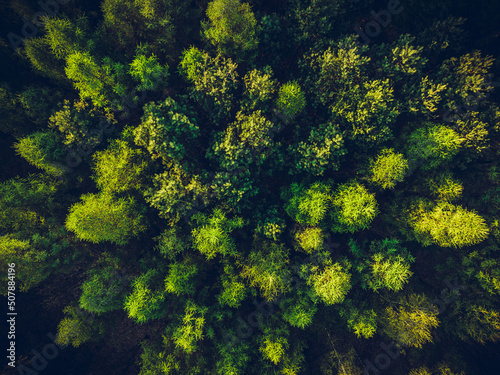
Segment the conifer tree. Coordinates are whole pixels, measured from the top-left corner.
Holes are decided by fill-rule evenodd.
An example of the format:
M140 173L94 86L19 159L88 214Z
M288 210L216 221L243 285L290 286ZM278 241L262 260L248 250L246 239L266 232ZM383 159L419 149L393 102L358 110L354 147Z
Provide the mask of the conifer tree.
M207 23L201 23L205 37L223 53L229 55L240 58L240 54L249 51L255 50L258 44L258 40L256 36L257 22L253 13L248 3L241 3L240 0L213 0L208 5L206 13L209 20Z
M235 256L237 253L236 244L229 234L235 229L240 228L244 225L242 219L237 217L232 219L227 218L225 213L220 210L214 210L211 216L199 213L193 218L196 222L196 226L192 231L193 241L196 248L209 259L213 258L218 254L225 256Z
M140 214L140 209L133 198L113 198L110 194L102 193L98 195L92 194L83 195L80 202L75 204L71 207L66 222L66 226L69 230L74 232L79 239L96 243L107 241L120 245L124 245L132 238L137 236L146 229L143 215Z
M333 222L332 230L336 232L349 232L353 233L362 230L367 229L378 213L378 205L376 200L374 194L369 193L365 187L357 182L351 182L339 186L333 196L332 203L333 208L330 212Z
M290 288L290 278L291 274L287 265L289 262L288 251L283 244L267 241L259 241L254 244L254 249L250 254L243 268L242 275L250 280L250 285L258 287L263 297L268 301L274 300L279 294L286 293Z
M371 163L368 177L370 182L378 186L383 189L391 189L399 182L403 180L408 170L408 163L403 154L395 153L393 149L383 149Z
M331 305L343 302L347 294L351 288L351 275L348 271L348 267L344 266L339 263L330 264L331 262L322 269L318 268L313 268L313 272L307 281L309 285L311 285L316 295L327 305Z
M410 225L414 231L415 238L424 246L428 246L434 243L443 247L460 247L469 246L481 242L488 237L489 229L484 219L474 211L470 211L460 206L456 206L450 203L444 201L433 204L425 200L420 200L410 208L409 221Z
M412 294L407 297L401 297L395 307L387 307L383 319L383 332L402 346L409 346L418 348L422 348L423 344L433 341L432 332L439 324L439 320L437 319L438 311L437 307L431 303L425 295Z

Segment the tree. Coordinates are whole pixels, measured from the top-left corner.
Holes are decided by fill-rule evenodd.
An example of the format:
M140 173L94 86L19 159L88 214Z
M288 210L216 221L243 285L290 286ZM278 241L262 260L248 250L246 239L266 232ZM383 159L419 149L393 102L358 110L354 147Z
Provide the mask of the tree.
M182 59L179 66L180 73L194 86L190 88L190 96L199 103L212 120L216 124L223 120L228 118L232 110L235 101L233 97L238 86L238 75L236 71L237 66L230 58L226 59L219 56L213 58L207 53L201 51L193 46L191 48L183 52Z
M196 227L192 231L193 241L196 248L209 259L213 258L218 254L225 256L235 256L237 252L236 246L234 240L229 236L232 231L243 226L243 222L241 218L237 217L230 219L227 218L225 213L217 209L210 216L203 214L198 214L193 218L196 223Z
M209 186L205 185L200 176L189 173L180 165L171 163L167 167L167 171L161 174L157 174L153 178L152 188L148 189L143 192L145 199L150 205L158 210L161 217L167 219L172 223L178 222L182 217L186 217L196 209L200 204L203 208L208 202L208 198L211 191Z
M224 265L224 273L220 277L222 288L221 292L218 296L219 304L223 306L226 305L233 308L238 308L247 295L247 287L238 276L235 272L233 267L228 264Z
M478 104L485 101L493 87L489 74L494 61L493 56L482 56L480 51L476 50L458 58L453 57L443 62L438 73L441 82L447 86L446 96L445 94L446 107L450 110L445 114L450 118L460 118L459 114L465 114L464 109L468 112L478 107Z
M187 239L181 234L179 229L175 226L163 231L157 239L158 244L156 248L161 254L167 258L172 260L176 258L176 256L186 250L188 247Z
M307 253L312 253L316 251L323 249L324 234L321 228L315 227L308 227L303 230L296 233L295 238L301 248Z
M304 109L306 104L306 100L305 95L302 91L300 86L296 81L292 81L285 84L281 86L279 92L277 102L277 109L289 120L293 119L301 113Z
M199 128L192 112L185 106L179 104L171 98L167 98L163 103L158 103L150 102L144 106L144 113L141 124L134 129L135 143L139 146L146 147L154 159L161 157L166 161L173 159L177 161L181 160L186 154L186 148L189 144L189 141L197 138L200 134Z
M358 85L353 85L338 94L337 99L331 107L331 112L335 117L337 122L343 124L350 139L355 140L361 145L374 146L393 138L392 129L388 126L393 123L399 114L397 103L394 98L394 90L389 79L383 80L371 80Z
M462 197L463 189L462 182L454 178L452 174L448 172L444 172L426 179L425 184L426 188L430 191L430 195L435 199L439 201L443 201L452 202Z
M178 30L175 24L178 16L183 16L187 18L193 15L188 12L184 15L182 14L185 7L182 2L176 1L156 1L148 0L139 2L132 0L104 0L101 5L104 20L103 27L110 40L115 46L129 54L132 54L137 45L146 43L150 44L158 52L164 53L172 51L172 46L175 42L175 37Z
M174 331L172 338L176 346L182 349L186 354L190 354L197 350L197 342L203 339L203 331L205 324L205 318L204 316L207 311L206 308L198 306L191 301L188 301L186 305L184 316L183 316L181 325Z
M376 291L381 288L386 288L393 291L400 291L413 273L410 270L410 264L404 260L401 256L385 257L381 253L373 255L371 266L371 278L368 282L369 287Z
M19 102L19 100L15 93L5 84L0 84L0 117L3 119L0 123L0 131L7 134L11 134L15 136L27 135L30 131L32 127L25 123L25 115L22 107ZM21 128L20 124L24 125Z
M88 34L88 19L84 16L78 17L73 21L66 17L47 17L43 17L43 29L45 33L43 37L31 38L26 38L25 43L25 53L33 66L37 70L43 75L63 82L66 78L64 72L64 62L68 56L74 53L93 49L95 45L95 40Z
M225 131L218 134L214 142L212 154L218 161L221 168L230 171L246 170L254 165L260 166L274 156L279 162L280 156L278 150L280 144L273 140L273 133L277 131L277 126L263 116L259 109L248 116L242 112L238 112L236 116L236 121L229 125Z
M312 324L315 315L318 309L313 298L311 298L308 294L305 286L299 286L293 294L284 299L280 304L280 306L283 310L282 318L293 327L304 329Z
M443 125L427 123L424 127L418 128L410 134L406 148L407 158L413 162L418 162L419 166L422 170L429 170L434 169L441 165L450 161L458 152L461 144L463 140L454 130Z
M62 93L58 90L47 86L29 85L24 88L19 94L17 100L26 114L34 124L45 126L53 113L56 106L62 99Z
M142 342L143 353L141 355L141 368L140 375L158 375L188 374L192 375L199 374L199 369L207 366L207 359L199 353L196 355L187 355L181 347L177 346L172 338L165 334L162 338L155 337L152 339Z
M283 337L279 337L275 340L268 338L265 339L263 345L259 349L262 353L265 359L267 359L276 365L281 361L285 354L286 349L288 349L289 345L287 339Z
M294 183L288 188L283 190L282 197L286 202L285 209L289 216L301 224L315 226L321 223L325 217L330 205L331 200L330 191L331 189L329 185L317 182L307 188L300 184Z
M347 272L349 268L338 263L328 264L322 269L316 266L312 268L312 273L308 278L307 282L312 288L314 292L319 298L322 301L327 305L331 305L342 302L351 288L351 274Z
M350 299L344 303L348 306L341 308L340 315L347 320L347 327L359 338L363 338L368 339L374 336L377 330L377 315L375 311L371 309L370 310L360 309L356 307L352 304Z
M393 77L397 81L408 79L408 76L419 75L427 62L426 58L422 56L424 47L414 45L415 38L408 34L400 36L398 40L391 45L383 44L378 48L379 59L377 59L377 64L382 71L387 75Z
M125 298L124 308L129 317L142 324L150 320L159 319L167 313L166 307L165 294L166 294L164 289L156 289L154 286L161 284L161 276L158 270L154 269L150 269L149 271L135 278L132 284L133 291Z
M126 80L126 70L124 65L114 61L107 57L100 62L88 52L74 52L67 57L65 70L67 77L73 81L74 85L78 90L82 99L90 99L96 107L101 108L113 105L119 110L123 108L123 101L129 92Z
M57 59L64 60L71 54L75 52L82 52L87 49L93 47L94 41L93 39L88 37L88 19L85 17L79 17L73 22L69 19L65 17L60 18L46 18L44 24L44 30L46 33L44 37L50 45L51 52Z
M366 188L357 182L351 182L339 186L336 191L333 197L332 202L333 209L331 211L331 216L333 220L332 230L336 232L349 232L353 233L357 231L363 230L368 228L375 217L378 213L378 206L374 194L370 194Z
M54 132L48 131L50 132L37 132L33 133L28 136L21 139L13 145L17 154L21 156L31 164L51 175L60 176L69 170L68 168L61 163L64 153L60 141Z
M358 266L358 271L362 272L362 282L363 288L367 287L375 291L385 288L395 292L400 291L409 280L413 273L409 270L412 263L416 260L406 249L401 247L399 240L392 238L386 238L381 241L372 241L370 247L371 257L366 259L363 265Z
M328 0L318 0L305 3L299 0L293 0L290 4L289 21L292 26L289 31L293 37L295 43L311 47L315 49L323 49L328 46L331 39L338 36L342 30L348 30L352 34L352 21L348 21L356 18L355 15L365 8L365 3L359 0L351 1L342 0L337 2L332 2ZM369 8L367 8L360 13L365 14L369 14Z
M27 226L24 226L24 231L0 236L0 261L7 265L13 263L15 264L15 281L7 272L0 278L4 283L4 287L0 290L0 294L7 296L7 286L11 286L12 281L16 282L16 290L25 292L36 286L46 279L65 264L69 263L69 259L72 255L70 246L67 240L67 234L64 229L57 225L47 225L43 230L42 234L34 233L26 233Z
M202 24L203 32L206 38L223 53L227 55L231 55L239 59L243 59L245 52L255 50L258 45L258 40L256 36L257 21L248 3L241 3L240 0L213 0L208 5L206 13L209 21Z
M293 162L290 168L289 174L306 173L316 176L321 176L326 172L332 170L339 170L340 162L347 151L344 144L344 140L338 125L329 122L312 127L308 137L305 141L301 139L298 143L290 145L287 149L293 158Z
M367 56L368 46L359 46L355 36L347 36L339 40L322 54L315 53L306 56L301 65L308 71L306 85L309 93L320 103L327 106L330 110L333 121L341 126L342 130L346 130L346 138L353 140L362 147L370 147L381 143L393 137L390 125L394 122L399 114L399 107L394 95L394 89L391 82L388 78L380 77L380 79L371 78L369 74L372 70L369 65L371 58Z
M484 219L474 211L470 211L460 206L456 206L450 203L443 201L433 204L431 202L421 199L411 207L408 213L409 217L409 223L414 232L415 237L422 245L427 246L434 244L444 247L461 247L473 245L486 239L489 233L489 229Z
M262 295L267 301L273 301L279 294L287 292L290 288L290 278L291 274L287 265L289 262L288 251L283 244L267 241L259 241L254 243L254 247L243 267L242 275L250 280L250 286L255 286L259 288Z
M473 304L466 307L465 306L466 312L461 315L454 333L463 340L466 341L473 340L484 345L487 342L496 342L500 340L500 313L494 309L479 305Z
M272 105L272 101L275 95L277 83L272 77L273 75L272 69L267 65L265 68L261 70L255 69L249 72L244 76L245 90L244 97L242 100L242 107L246 110L251 111L260 110L269 110Z
M98 187L102 192L109 193L118 193L140 188L146 166L146 162L142 151L131 147L125 141L117 139L111 142L107 149L103 151L96 152L93 156L95 174L94 178Z
M63 143L68 146L82 150L78 153L86 155L100 143L105 133L110 133L113 129L113 125L116 121L112 113L108 110L101 110L95 107L87 101L75 101L71 103L69 100L64 100L59 109L49 119L48 128L56 129L60 132L63 138Z
M426 77L421 78L420 82L411 86L405 96L408 97L408 112L414 115L418 115L422 114L427 118L431 118L436 112L443 99L444 93L448 85L433 82L431 79L430 81L427 75Z
M9 235L2 235L0 238L0 260L4 261L7 264L13 264L19 266L19 262L23 252L29 249L29 241L19 240ZM1 296L7 296L8 292L8 283L9 279L6 272L5 274L1 279L5 286L1 288ZM19 282L23 280L18 278ZM10 266L7 267L12 269Z
M111 311L122 309L124 297L123 293L125 290L121 280L111 268L105 268L94 271L92 276L85 281L82 286L82 293L79 300L80 309L81 308L92 313L102 314Z
M40 74L58 81L65 81L67 78L64 67L64 61L57 58L51 53L51 46L50 41L42 37L38 37L34 38L27 38L25 41L25 53L31 64Z
M229 374L236 375L244 375L248 364L251 358L249 353L250 345L243 341L236 344L232 344L224 342L217 343L217 351L219 358L216 363L216 374L221 375Z
M408 170L408 161L405 159L403 154L395 153L393 149L383 149L377 156L375 160L371 159L369 174L368 178L370 182L384 189L391 189L399 182L403 180Z
M196 279L198 272L198 268L196 264L189 260L186 260L181 263L173 263L169 265L169 272L165 280L165 290L169 293L175 294L176 296L183 295L191 295L195 292L196 284Z
M130 65L129 73L135 81L140 82L136 89L140 91L149 90L157 90L163 87L168 76L168 65L162 67L157 58L154 54L148 57L142 54L138 54Z
M65 317L58 325L56 339L56 343L64 346L71 345L76 348L87 342L97 340L104 335L104 327L102 323L90 317L88 313L86 313L79 309L68 305L64 310Z
M66 222L67 229L74 232L79 239L96 243L107 241L120 245L124 245L132 238L136 237L146 229L143 216L140 212L140 209L133 198L113 198L110 194L102 193L97 195L93 194L86 194L81 197L81 202L74 204L70 209Z
M41 175L30 175L25 178L16 178L0 183L0 231L5 232L22 232L26 235L29 236L43 228L47 229L47 217L50 216L51 211L57 207L55 198L59 185L56 181L40 174Z
M255 215L255 220L257 224L255 229L256 233L261 235L267 238L272 240L277 241L280 235L283 234L286 226L285 224L285 220L282 218L277 205L273 205L271 206L267 205L259 210L256 206Z
M437 318L438 312L438 308L429 301L424 295L410 294L409 296L400 298L398 302L398 308L391 307L387 307L383 319L383 332L390 338L402 346L408 346L420 348L427 342L432 342L432 329L438 327L439 321Z

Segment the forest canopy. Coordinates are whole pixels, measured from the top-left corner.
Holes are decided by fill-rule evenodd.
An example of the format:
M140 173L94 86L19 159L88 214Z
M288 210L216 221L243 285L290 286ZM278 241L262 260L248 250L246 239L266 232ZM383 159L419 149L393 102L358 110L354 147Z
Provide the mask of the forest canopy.
M0 66L0 257L5 271L0 275L2 296L9 300L15 289L16 308L32 322L18 326L17 359L1 373L28 373L37 367L31 349L43 347L50 329L61 353L66 346L78 348L47 360L50 374L227 375L353 375L385 373L399 375L479 375L497 372L500 329L500 103L497 88L500 71L500 4L484 0L392 1L362 0L151 0L49 1L11 0L1 3Z

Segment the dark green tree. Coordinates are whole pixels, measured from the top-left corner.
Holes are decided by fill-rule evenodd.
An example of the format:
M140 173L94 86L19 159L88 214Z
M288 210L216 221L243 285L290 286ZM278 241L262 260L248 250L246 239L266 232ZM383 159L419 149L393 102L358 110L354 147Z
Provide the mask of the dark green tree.
M255 50L258 45L258 40L256 36L257 26L257 21L248 3L241 3L240 0L213 0L208 5L206 13L209 21L202 24L204 36L224 54L234 57L238 60L245 57L245 52Z

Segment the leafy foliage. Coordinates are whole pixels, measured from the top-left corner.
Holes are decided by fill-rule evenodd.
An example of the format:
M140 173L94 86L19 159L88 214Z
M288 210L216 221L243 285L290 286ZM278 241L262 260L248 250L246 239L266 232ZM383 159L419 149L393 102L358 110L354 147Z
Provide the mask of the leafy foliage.
M344 146L344 140L338 126L333 123L329 122L312 128L307 139L289 147L289 152L294 156L294 163L289 173L309 173L316 176L321 176L326 172L330 170L338 170L340 166L340 162L347 152Z
M431 303L424 295L412 294L407 297L400 298L398 308L387 307L384 318L384 324L383 331L392 339L402 346L409 346L421 348L424 343L432 342L432 329L436 328L439 324L437 307Z
M342 302L351 288L351 274L347 272L348 268L339 263L335 263L326 266L324 269L317 268L310 276L307 282L311 285L315 293L325 304L330 305Z
M260 108L267 109L273 104L271 103L276 91L276 81L272 78L273 76L272 69L267 65L265 68L261 70L255 69L249 72L244 76L245 90L245 96L242 101L245 108L249 110L255 110Z
M241 52L256 50L258 43L256 32L257 22L253 13L248 3L241 3L240 0L213 0L208 5L206 13L209 20L209 23L202 23L203 31L206 38L213 44L217 46L220 51L226 54L230 54L241 55Z
M196 248L209 259L213 258L218 254L225 256L229 255L234 256L237 254L236 246L234 241L229 235L234 229L242 227L243 223L242 219L237 217L232 219L228 219L225 213L219 210L215 210L210 217L203 214L196 215L195 219L197 225L192 231L193 240Z
M127 145L126 141L118 140L114 140L106 150L98 152L93 155L95 166L94 165L96 183L100 190L104 192L114 193L118 193L140 187L140 183L142 175L146 167L143 154L140 150L134 149Z
M154 286L156 285L159 278L159 273L157 269L152 269L147 272L135 278L132 283L133 292L127 296L124 303L124 308L130 318L132 318L139 323L144 323L150 320L161 318L167 311L165 308L165 291L161 289L155 289Z
M87 153L88 149L92 149L98 145L103 136L103 132L111 132L114 119L113 115L108 111L102 111L94 107L86 101L77 101L70 103L67 99L60 105L60 109L50 117L48 126L59 131L63 138L64 145L80 147Z
M141 125L134 129L135 143L146 148L152 155L154 159L160 157L167 161L171 158L177 160L181 159L185 154L187 148L183 145L187 139L194 139L199 136L199 128L192 114L186 107L179 104L171 98L167 98L163 103L156 104L151 102L145 106Z
M243 276L249 279L251 286L257 286L260 290L262 295L267 301L271 301L276 298L279 294L287 292L290 287L290 271L286 266L289 261L288 251L283 245L278 243L265 241L259 242L254 243L254 249L250 254L242 273Z
M168 275L165 280L165 289L168 293L172 293L178 296L184 294L193 294L195 290L195 278L198 272L196 264L193 264L188 261L181 263L174 263L169 266L169 271Z
M287 202L285 209L289 215L299 223L312 226L320 224L325 217L328 211L331 200L330 193L331 188L327 184L319 183L312 184L307 190L303 185L294 183L287 189L283 191L282 196Z
M199 307L190 301L188 301L185 309L185 313L182 319L182 323L174 332L172 336L175 345L183 350L188 354L190 354L196 350L197 346L196 342L203 339L203 329L205 324L205 320L204 316L206 309L202 307Z
M60 162L63 156L63 150L56 136L53 132L37 132L31 134L28 136L19 140L19 142L14 145L16 152L30 163L38 168L43 170L49 174L57 176L67 172L67 168L62 164Z
M459 150L462 140L456 132L446 126L440 125L429 125L431 126L419 128L410 135L407 146L407 152L409 159L420 161L420 168L424 170L428 170L436 168L442 164L450 161Z
M221 305L226 305L230 307L236 308L240 306L242 301L245 299L247 292L246 286L239 277L235 273L234 268L228 265L224 265L224 273L225 274L221 275L222 289L221 293L218 296L218 300Z
M164 84L164 80L168 77L168 66L161 66L157 58L154 54L148 57L141 54L134 59L130 65L129 73L133 79L139 82L137 88L139 91L148 90L154 90L158 89Z
M104 241L108 241L120 245L124 245L131 239L146 229L143 217L138 211L138 207L133 198L113 198L110 194L102 193L98 195L90 194L82 196L82 201L72 206L66 221L66 226L69 230L74 232L78 238L95 243L100 243Z
M39 316L38 323L52 327L61 313L56 343L78 347L102 339L102 354L118 373L137 360L128 354L141 343L141 375L239 375L360 374L382 371L392 374L480 374L489 372L488 346L500 339L500 217L500 110L495 80L500 4L489 1L389 1L386 5L370 0L247 1L243 0L162 0L42 1L13 0L1 8L0 19L8 32L1 53L0 112L0 259L10 269L0 277L10 309L15 307L12 292L32 291L26 316ZM22 345L15 348L27 372L41 364L36 357L28 362ZM65 372L75 373L81 358L68 351ZM84 366L90 374L104 371L98 360Z
M121 98L125 97L127 93L126 75L126 69L124 65L107 58L100 62L88 52L74 52L67 57L67 63L65 71L68 78L74 82L74 86L79 90L81 99L90 99L96 107L100 108L116 104L118 109L122 109Z
M364 186L356 182L351 182L338 187L336 192L333 197L332 202L333 209L330 211L334 222L332 229L337 232L349 232L353 233L368 228L375 217L378 213L378 206L373 193L371 195Z
M301 248L306 252L309 253L323 249L324 234L321 228L314 227L310 227L296 233L296 239Z
M374 161L372 160L370 168L369 181L383 189L390 189L403 180L408 170L408 163L402 154L395 153L393 149L383 149Z
M298 115L302 112L306 104L306 100L305 96L297 82L289 82L280 87L277 102L277 108L282 114L291 119L292 119Z
M90 341L94 341L104 334L104 329L102 323L94 322L83 311L71 306L67 306L64 310L66 317L59 323L57 331L56 342L57 343L64 346L71 345L76 348L85 343Z
M198 48L193 47L188 50L184 51L179 67L180 71L192 85L190 92L192 98L198 102L214 121L225 119L230 115L233 105L233 96L238 84L238 75L236 71L237 65L229 58L226 59L219 56L212 58L208 53L200 51Z
M413 208L409 218L410 224L414 230L416 239L425 246L435 243L443 247L458 247L469 246L483 241L489 235L489 230L484 219L479 215L460 206L456 206L450 203L444 202L440 202L434 205L421 200Z
M80 307L85 310L94 313L100 314L120 309L123 305L123 297L124 287L121 279L111 268L104 268L106 269L99 270L92 276L87 279L82 286L82 294L79 300Z

